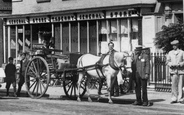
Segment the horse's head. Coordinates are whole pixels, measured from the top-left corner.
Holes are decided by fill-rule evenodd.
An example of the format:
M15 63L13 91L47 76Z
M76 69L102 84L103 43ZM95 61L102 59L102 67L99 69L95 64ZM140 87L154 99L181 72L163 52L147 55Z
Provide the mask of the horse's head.
M115 52L114 55L114 60L118 68L119 68L126 65L127 63L127 61L126 60L129 55L128 52Z

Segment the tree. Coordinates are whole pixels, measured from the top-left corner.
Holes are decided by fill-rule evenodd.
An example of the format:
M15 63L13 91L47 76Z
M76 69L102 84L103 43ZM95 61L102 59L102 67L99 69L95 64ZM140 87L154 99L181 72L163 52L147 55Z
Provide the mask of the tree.
M179 42L179 48L183 50L184 50L184 25L180 23L172 23L167 26L163 25L165 26L162 26L162 31L161 31L157 33L156 34L156 38L154 40L155 46L160 49L161 49L166 53L168 53L171 49L172 51L172 44L171 46L170 42L176 39L179 40L180 44Z

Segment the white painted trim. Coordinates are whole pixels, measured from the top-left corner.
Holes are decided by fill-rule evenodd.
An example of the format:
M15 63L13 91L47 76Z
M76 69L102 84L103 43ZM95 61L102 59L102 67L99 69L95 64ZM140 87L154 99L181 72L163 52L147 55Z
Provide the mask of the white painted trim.
M7 26L3 25L3 47L4 45L3 49L4 48L3 52L4 50L3 54L4 58L3 63L7 62L6 61L6 27Z
M132 51L132 39L130 38L131 36L130 37L131 27L130 22L131 24L130 19L130 18L127 19L128 31L128 35L129 41L130 51Z
M96 29L97 31L96 30L97 34L97 55L99 55L99 21L97 19L96 24Z
M80 22L78 22L78 52L80 52Z
M11 54L10 49L10 26L8 26L8 58L9 58Z
M52 33L52 37L54 37L54 33L55 35L54 30L54 24L52 22L51 27L52 25L52 31L51 29Z
M23 47L22 45L23 49L23 52L25 52L25 25L23 25Z
M62 35L62 23L60 23L60 49L63 50L62 47L63 38Z
M69 52L71 52L71 22L69 22Z
M87 21L87 53L89 53L89 46L90 48L89 43L89 21Z

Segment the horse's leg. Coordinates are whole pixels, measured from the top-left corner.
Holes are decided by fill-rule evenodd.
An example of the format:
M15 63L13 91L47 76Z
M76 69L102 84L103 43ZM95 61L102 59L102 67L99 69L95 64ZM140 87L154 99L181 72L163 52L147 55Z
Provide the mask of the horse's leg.
M111 88L112 90L111 81L112 83L111 79L112 81L111 76L107 76L106 80L107 78L107 84L108 90L107 88L108 94L108 98L109 102L107 103L112 104L113 102L111 98Z
M92 102L92 100L90 96L89 85L89 84L91 80L91 76L87 75L86 85L86 89L88 97L88 101L91 102Z
M80 102L81 101L80 96L80 87L82 79L84 75L85 74L81 72L79 73L78 84L77 82L78 86L78 94L77 97L78 95L77 100L78 101Z
M105 83L105 78L101 78L100 77L99 82L98 95L97 101L99 101L101 97L100 95L102 94L101 91L104 81Z

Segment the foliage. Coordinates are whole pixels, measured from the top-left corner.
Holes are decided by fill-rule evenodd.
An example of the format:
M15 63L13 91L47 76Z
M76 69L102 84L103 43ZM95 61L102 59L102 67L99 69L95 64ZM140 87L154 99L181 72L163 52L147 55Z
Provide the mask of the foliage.
M166 53L168 53L171 49L172 51L172 44L171 46L170 42L176 39L179 40L180 44L179 42L179 48L183 50L184 50L184 25L179 23L172 23L168 26L165 26L165 24L162 28L162 31L161 31L157 33L156 34L156 38L154 40L155 46L160 49L161 49Z

